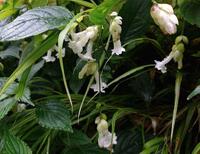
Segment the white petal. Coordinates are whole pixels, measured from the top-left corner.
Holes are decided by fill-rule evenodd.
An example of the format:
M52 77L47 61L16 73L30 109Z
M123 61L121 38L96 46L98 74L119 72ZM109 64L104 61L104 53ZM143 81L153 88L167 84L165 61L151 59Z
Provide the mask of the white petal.
M114 43L114 49L112 49L112 54L114 54L119 55L123 53L121 52L125 52L125 50L121 45L121 41L119 40L115 42Z

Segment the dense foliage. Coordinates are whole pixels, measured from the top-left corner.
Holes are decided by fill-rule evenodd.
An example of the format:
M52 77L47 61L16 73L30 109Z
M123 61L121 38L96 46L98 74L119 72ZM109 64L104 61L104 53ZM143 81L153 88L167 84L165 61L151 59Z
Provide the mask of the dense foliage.
M111 153L120 154L166 154L170 153L177 154L200 154L200 139L199 135L200 125L200 99L199 95L200 91L200 0L159 0L155 1L147 0L0 0L0 153L5 154L103 154ZM171 5L162 5L164 2Z

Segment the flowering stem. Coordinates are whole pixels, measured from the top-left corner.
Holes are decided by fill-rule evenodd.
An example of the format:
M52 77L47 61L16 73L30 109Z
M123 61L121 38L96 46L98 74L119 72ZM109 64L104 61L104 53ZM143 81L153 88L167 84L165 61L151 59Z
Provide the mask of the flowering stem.
M179 100L180 92L180 90L182 79L183 76L181 72L177 72L176 76L175 89L175 94L174 107L172 120L172 124L171 133L170 141L172 144L173 135L175 124L177 112Z

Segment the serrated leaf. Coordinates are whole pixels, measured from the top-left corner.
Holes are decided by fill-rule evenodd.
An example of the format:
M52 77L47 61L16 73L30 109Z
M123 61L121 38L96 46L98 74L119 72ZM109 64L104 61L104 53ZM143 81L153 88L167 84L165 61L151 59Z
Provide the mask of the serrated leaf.
M15 105L16 101L14 98L6 98L8 99L4 99L3 101L0 101L0 119L1 119L11 110L14 105Z
M122 8L120 12L120 17L121 15L123 19L122 30L122 36L123 42L125 42L130 39L139 37L145 34L146 29L147 29L151 19L150 16L150 8L152 4L151 0L127 0L127 1Z
M32 154L32 152L30 148L26 145L26 143L17 137L7 132L6 132L4 136L3 143L3 154Z
M67 131L72 132L71 122L70 118L70 114L64 103L58 100L48 100L50 101L43 102L39 105L37 106L36 110L36 114L38 118L39 124L45 127L52 129L56 129L63 130Z
M15 19L14 21L3 27L0 33L0 41L8 41L17 40L40 34L48 30L50 30L61 27L66 25L72 17L72 16L71 12L67 9L63 7L59 6L45 6L47 7L36 8L28 11L23 14Z
M181 4L180 9L181 14L184 18L184 19L188 21L189 23L197 25L199 28L200 26L200 18L199 13L200 15L200 1L198 0L189 1L187 0L186 2L186 0Z

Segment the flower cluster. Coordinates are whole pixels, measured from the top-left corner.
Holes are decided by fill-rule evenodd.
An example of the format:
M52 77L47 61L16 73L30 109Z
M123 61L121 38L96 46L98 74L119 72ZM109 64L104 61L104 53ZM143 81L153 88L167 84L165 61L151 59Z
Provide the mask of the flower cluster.
M98 139L98 144L100 148L105 148L112 152L113 152L113 145L116 144L117 144L117 137L115 133L113 135L110 131L109 133L108 127L108 123L104 117L102 116L100 116L96 118L95 123L96 125L97 123Z

